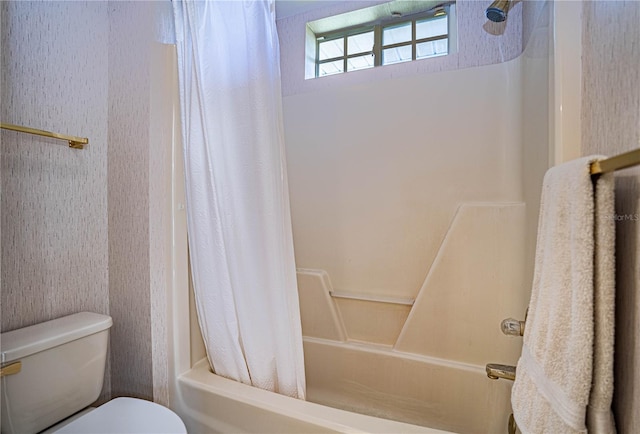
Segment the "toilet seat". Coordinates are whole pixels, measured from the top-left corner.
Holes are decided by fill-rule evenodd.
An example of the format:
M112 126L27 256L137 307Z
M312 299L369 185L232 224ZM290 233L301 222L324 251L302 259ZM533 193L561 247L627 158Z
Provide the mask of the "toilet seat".
M167 408L155 403L139 399L122 397L114 399L78 418L56 431L56 434L92 434L135 433L139 434L148 433L187 434L186 428L179 416Z

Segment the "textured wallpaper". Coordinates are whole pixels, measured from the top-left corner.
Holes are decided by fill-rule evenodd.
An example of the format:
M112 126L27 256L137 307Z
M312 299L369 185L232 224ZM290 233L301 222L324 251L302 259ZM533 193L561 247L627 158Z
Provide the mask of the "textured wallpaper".
M114 321L111 337L112 351L112 396L131 396L153 399L150 284L149 174L150 164L150 68L152 32L151 20L153 16L150 2L109 2L109 105L108 195L109 205L109 289L110 311Z
M2 13L2 83L1 120L5 122L90 138L90 145L84 150L69 149L65 142L2 130L2 200L1 212L2 260L1 317L2 332L85 310L109 314L107 216L107 165L108 27L106 2L52 2L0 2Z
M640 40L640 1L621 1L609 2L584 2L583 17L583 79L582 112L582 149L584 155L595 154L614 155L640 147ZM636 432L640 422L640 372L639 368L640 354L640 298L640 167L616 172L616 215L611 217L616 218L616 311L615 384L614 409L618 432Z
M3 131L1 152L2 166L2 269L2 330L6 331L80 311L87 310L111 315L114 322L111 332L109 369L104 397L124 395L153 399L152 293L156 294L155 337L160 343L166 341L164 300L166 267L159 259L151 271L151 248L157 255L162 253L150 239L164 223L157 209L150 209L150 172L162 176L156 169L159 163L149 159L154 139L150 131L151 101L150 83L153 4L149 2L87 2L46 1L42 2L2 2L2 121L70 134L89 137L90 143L86 150L71 150L63 142ZM158 352L158 373L166 385L166 350ZM164 188L157 186L155 197L163 197Z

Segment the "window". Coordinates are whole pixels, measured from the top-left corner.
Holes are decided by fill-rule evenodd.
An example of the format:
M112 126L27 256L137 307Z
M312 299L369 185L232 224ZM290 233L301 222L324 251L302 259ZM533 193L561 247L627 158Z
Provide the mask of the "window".
M450 4L424 12L378 21L372 24L334 30L329 32L315 34L315 77L319 77L415 60L450 54L451 36Z
M318 56L316 77L357 70L369 68L374 66L374 56L373 52L374 42L374 28L366 28L348 32L340 33L333 36L322 36L317 38L317 50Z
M448 54L448 20L446 15L433 18L418 19L382 27L382 55L381 64L386 65Z

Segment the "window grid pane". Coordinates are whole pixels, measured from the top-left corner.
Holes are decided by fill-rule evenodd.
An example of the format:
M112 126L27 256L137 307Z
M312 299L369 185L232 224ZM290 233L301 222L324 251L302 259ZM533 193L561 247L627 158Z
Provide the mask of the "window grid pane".
M323 41L319 42L318 46L319 54L319 60L324 60L344 56L344 37L340 38L334 39L327 41Z
M318 65L318 77L326 76L344 72L344 60L337 60L330 62L322 63Z
M390 26L383 28L382 42L384 46L395 44L397 43L408 42L412 40L412 22L410 21L398 25Z
M434 19L429 19L421 20L416 22L416 38L417 40L439 36L448 34L448 21L446 16Z
M416 44L416 59L420 59L432 57L440 56L448 54L448 39L439 39L441 40L430 41Z
M350 36L348 37L347 42L348 47L347 49L348 55L363 53L371 53L373 49L374 41L374 30L368 32Z
M404 46L396 47L383 50L382 57L382 64L387 65L404 62L412 60L412 45L406 45Z
M374 57L370 54L364 54L366 55L349 58L347 60L347 71L352 71L370 68L374 67Z

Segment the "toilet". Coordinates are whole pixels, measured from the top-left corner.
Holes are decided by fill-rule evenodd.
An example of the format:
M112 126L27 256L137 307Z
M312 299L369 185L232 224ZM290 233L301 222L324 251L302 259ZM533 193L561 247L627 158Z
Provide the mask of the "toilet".
M186 434L186 428L179 416L167 408L152 402L134 398L116 398L94 409L89 406L97 400L102 390L111 317L89 312L83 312L0 334L0 344L2 373L0 379L1 411L1 434L24 433L62 433L177 433Z

